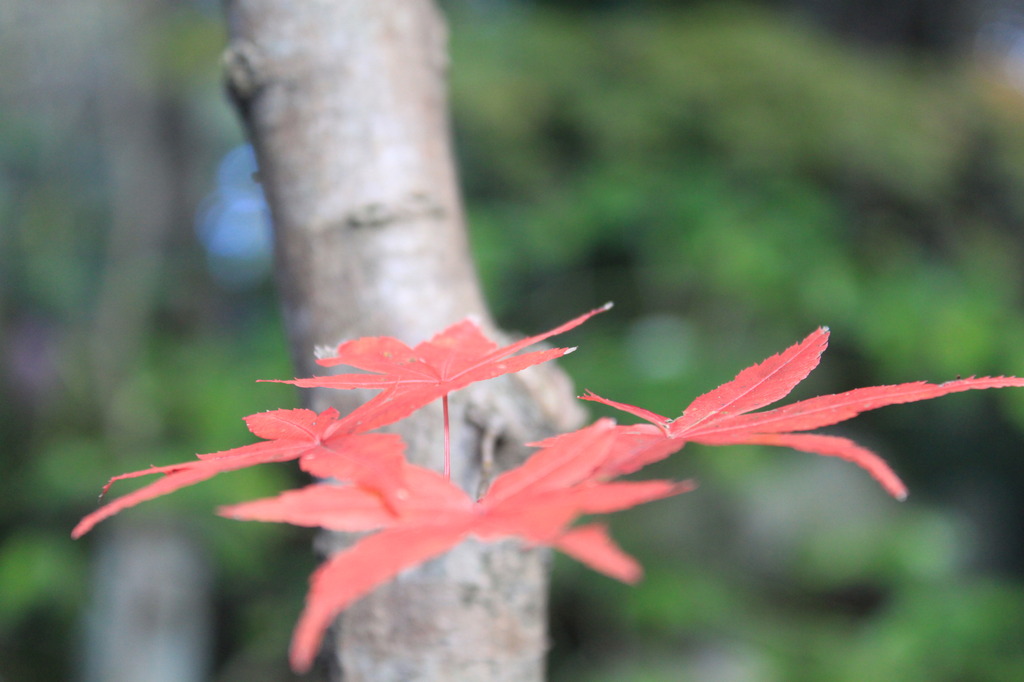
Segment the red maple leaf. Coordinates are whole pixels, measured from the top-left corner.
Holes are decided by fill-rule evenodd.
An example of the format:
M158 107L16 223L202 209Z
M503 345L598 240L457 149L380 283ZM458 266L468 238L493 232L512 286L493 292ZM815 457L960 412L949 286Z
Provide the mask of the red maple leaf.
M582 397L612 406L646 420L657 428L637 426L623 432L621 437L634 440L633 451L624 451L622 460L614 463L618 471L633 471L674 451L665 447L665 441L675 442L679 449L687 442L715 445L748 444L784 446L803 451L846 459L862 467L897 499L905 499L908 491L902 481L878 455L846 438L830 435L802 432L839 423L866 411L890 405L919 401L965 390L1024 386L1024 379L1013 377L991 377L959 379L940 384L917 382L864 388L808 399L767 411L753 412L786 396L816 367L827 344L828 328L819 328L801 342L741 372L731 381L697 398L674 420L638 407L612 401L590 393Z
M344 531L378 531L330 558L313 574L306 607L296 627L291 650L292 667L299 672L309 669L327 626L342 610L403 570L448 551L470 535L486 542L516 536L531 545L553 546L597 570L628 583L640 579L641 567L613 543L604 526L594 524L568 528L580 515L614 512L693 489L691 484L665 481L607 482L594 477L616 453L618 430L609 419L559 438L556 443L536 452L525 464L498 477L485 495L476 501L436 472L412 465L404 467L409 492L389 509L379 497L357 486L318 484L272 498L221 508L220 514L240 519L272 521Z
M103 488L101 498L115 481L162 473L160 479L110 502L84 517L72 531L72 538L79 538L101 521L141 502L155 498L208 479L220 473L265 463L298 460L302 469L315 476L323 476L326 469L340 479L355 481L380 498L383 504L391 505L406 492L402 476L404 444L398 435L354 433L348 420L339 418L339 413L332 408L319 414L307 409L285 409L253 414L244 419L251 432L265 441L219 452L197 455L199 460L150 468L113 477Z
M569 331L593 316L612 308L608 303L542 334L525 338L502 348L486 337L477 323L470 319L459 322L412 348L392 337L367 337L341 343L333 356L316 361L323 366L347 365L365 372L322 376L285 381L305 388L320 387L343 389L367 388L384 390L348 416L359 431L369 430L397 421L435 400L472 383L519 371L531 366L563 356L575 348L546 349L516 355L519 351L553 336Z
M337 388L384 388L383 392L341 420L337 411L330 408L320 414L304 409L269 411L244 418L252 433L268 441L200 456L198 461L149 468L113 477L103 488L101 498L115 481L162 473L161 479L108 503L82 519L72 531L72 538L79 538L99 522L137 504L205 480L217 474L263 463L299 459L302 470L319 477L318 462L329 457L343 465L333 473L336 478L353 481L383 496L389 506L406 491L401 479L404 446L398 436L364 434L369 430L392 423L441 396L445 397L445 476L449 469L448 447L447 394L470 383L516 371L561 356L574 349L564 348L536 351L515 356L520 350L580 325L595 314L611 309L610 303L539 335L529 337L502 348L484 336L475 322L466 319L411 349L391 337L367 337L341 344L335 356L318 361L325 366L347 364L374 374L350 374L286 381L301 386L325 386Z
M221 473L261 463L297 459L302 469L315 476L343 481L344 485L318 484L270 498L223 508L220 513L237 518L372 533L326 561L313 575L307 603L293 637L291 660L295 670L308 670L327 626L340 611L405 569L442 554L470 536L489 542L513 536L528 544L555 547L599 571L629 583L640 578L640 566L616 546L602 525L570 526L581 515L613 512L690 490L693 484L664 481L618 482L611 480L673 454L689 441L710 444L771 444L848 459L868 470L894 497L905 498L906 487L879 456L847 439L808 431L844 421L866 410L974 389L1024 385L1024 379L1009 377L960 379L942 384L920 382L860 389L801 401L780 408L758 411L788 395L818 364L829 335L824 327L785 351L742 371L735 379L695 399L677 420L591 394L584 397L628 412L651 423L619 427L609 420L536 444L540 449L524 464L499 476L481 498L474 500L447 479L447 455L444 475L406 463L399 436L365 432L395 421L441 396L447 416L447 393L472 383L519 370L568 353L566 348L519 353L528 346L579 325L607 305L551 330L501 348L486 338L473 321L462 321L413 349L388 336L341 343L335 356L320 362L327 366L346 364L365 372L287 381L305 387L370 388L382 391L344 419L335 411L279 410L246 417L250 430L265 441L204 456L195 461L123 474L108 482L160 473L161 479L113 501L84 518L72 532L78 538L102 520L126 508Z
M609 310L613 306L610 302L544 333L522 339L503 348L487 338L474 320L467 318L412 348L392 337L365 337L339 344L333 356L316 360L322 366L347 365L364 371L360 373L328 375L280 382L307 388L322 387L340 389L384 389L347 416L358 431L367 431L395 422L439 398L443 401L444 454L443 469L446 479L450 476L448 394L472 383L519 371L572 352L576 348L555 348L515 355L521 350L578 326L596 314Z

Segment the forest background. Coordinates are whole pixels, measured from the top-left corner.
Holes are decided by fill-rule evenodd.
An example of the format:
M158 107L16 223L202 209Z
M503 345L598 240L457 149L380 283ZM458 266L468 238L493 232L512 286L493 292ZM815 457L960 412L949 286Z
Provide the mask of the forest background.
M1012 2L855 2L841 0L733 3L451 0L453 122L475 256L495 316L505 328L535 333L611 299L617 307L574 334L581 350L561 361L578 385L667 414L824 323L833 329L832 349L797 398L867 385L1024 371L1024 5ZM223 476L125 515L82 543L67 536L109 475L239 445L245 437L243 414L298 404L293 388L252 382L293 376L273 289L267 218L251 155L221 87L219 58L226 36L219 4L200 0L9 0L0 17L0 680L103 680L118 600L171 584L189 604L191 666L175 680L292 680L283 655L314 562L307 530L223 520L210 513L216 505L269 495L296 482L286 467L267 466ZM896 505L856 468L803 454L739 447L713 452L694 445L655 474L701 479L699 491L614 518L614 532L648 570L644 583L628 588L558 559L552 593L552 680L769 680L1015 680L1024 678L1024 395L1002 390L868 413L843 430L884 455L911 487L910 501ZM134 583L143 556L166 570Z

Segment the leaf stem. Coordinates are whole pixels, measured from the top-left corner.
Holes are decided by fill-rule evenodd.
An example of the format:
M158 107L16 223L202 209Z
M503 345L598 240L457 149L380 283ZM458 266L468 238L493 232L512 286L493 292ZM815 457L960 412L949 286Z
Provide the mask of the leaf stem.
M444 476L446 480L450 480L450 440L449 417L449 405L448 394L445 394L442 399L443 410L444 438Z

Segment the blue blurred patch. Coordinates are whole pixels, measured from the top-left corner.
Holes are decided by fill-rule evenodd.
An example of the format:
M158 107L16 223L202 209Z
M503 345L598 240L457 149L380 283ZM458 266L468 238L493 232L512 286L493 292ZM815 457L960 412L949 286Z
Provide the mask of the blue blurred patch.
M248 289L263 283L271 273L273 250L271 218L262 188L254 179L258 168L252 146L247 144L235 148L228 152L219 165L216 179L217 187L201 204L196 223L197 234L207 253L207 262L210 273L221 285L231 289Z

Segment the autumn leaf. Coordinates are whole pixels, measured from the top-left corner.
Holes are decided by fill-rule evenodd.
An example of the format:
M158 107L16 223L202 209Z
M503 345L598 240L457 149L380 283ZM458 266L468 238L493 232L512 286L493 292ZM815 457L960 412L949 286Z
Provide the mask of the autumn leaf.
M353 433L350 422L333 409L318 413L304 409L282 409L248 416L244 419L251 432L265 441L219 452L199 455L196 461L149 468L113 477L103 488L101 498L116 481L159 474L162 478L110 502L84 517L72 531L72 538L81 537L101 521L140 503L211 478L217 474L265 463L298 460L302 469L315 476L331 475L339 479L356 481L386 505L393 505L397 498L405 494L405 485L402 478L404 444L399 436L391 434L369 434Z
M614 544L603 525L569 527L581 515L610 513L691 490L693 484L665 481L611 482L593 477L615 453L618 432L612 421L606 419L559 439L536 453L522 465L499 476L485 495L475 501L438 473L407 463L404 472L408 492L389 510L380 498L354 485L317 484L273 498L224 507L219 512L231 518L280 522L345 531L377 531L327 560L312 576L306 607L296 627L291 650L292 667L299 672L309 669L326 628L341 611L403 570L443 554L471 535L486 542L516 537L531 545L551 546L616 579L634 583L642 575L639 565Z
M828 339L828 328L820 328L796 345L741 372L731 381L697 398L674 420L635 406L620 403L589 393L582 398L609 405L650 422L654 427L638 426L624 432L624 438L633 442L635 450L616 465L621 470L633 470L671 453L659 441L676 443L679 449L687 442L715 445L749 444L783 446L817 454L842 458L861 466L893 496L901 500L906 498L907 487L878 455L848 439L831 435L799 433L839 423L866 411L886 406L929 399L952 393L976 389L1024 386L1024 379L1013 377L994 377L959 379L941 384L918 382L864 388L813 398L770 410L753 412L788 395L817 365Z
M472 383L519 371L531 366L563 356L575 348L558 348L533 351L517 355L521 351L551 337L571 330L595 315L611 308L610 302L542 334L525 338L502 348L486 337L476 322L470 319L454 324L430 339L411 348L393 337L366 337L339 344L333 356L317 360L321 366L351 366L364 372L321 376L283 381L305 388L320 387L342 389L383 389L380 393L347 416L358 431L367 431L397 421L435 400Z
M545 333L502 347L487 338L473 321L465 320L412 348L391 337L364 338L341 344L333 357L319 361L325 366L348 365L362 372L287 381L303 387L374 388L381 392L342 419L337 411L277 410L248 416L245 424L263 442L200 456L194 461L132 472L112 478L104 492L116 481L155 474L162 477L109 503L82 519L72 534L78 538L102 520L132 506L224 472L268 462L297 460L302 471L333 482L315 484L270 498L222 508L219 513L236 518L367 533L352 546L328 559L313 575L306 605L293 636L290 661L297 672L309 669L327 627L342 610L404 570L445 553L468 537L490 542L515 537L529 545L554 547L600 572L629 583L640 579L642 567L616 545L603 525L572 526L580 516L611 513L693 489L690 482L614 480L673 454L690 441L712 445L745 444L775 445L849 460L865 469L899 500L907 496L904 484L878 455L846 438L808 431L842 422L868 410L974 389L1024 386L1024 379L1009 377L959 379L942 384L919 382L864 388L800 401L774 409L763 409L787 396L818 364L828 342L828 329L820 328L799 343L739 373L734 379L695 399L676 419L589 393L583 398L613 406L649 423L623 426L608 420L534 444L538 449L524 464L498 476L485 494L475 500L449 481L447 451L444 475L407 462L399 436L367 432L398 420L440 397L447 413L447 394L471 383L513 372L563 355L573 349L561 348L520 353L528 347L574 327L611 306L605 305Z
M115 481L150 475L163 475L160 479L107 504L83 518L71 533L75 539L89 531L95 524L134 505L208 479L223 472L264 463L299 459L302 470L322 478L325 465L336 479L353 481L381 495L389 506L406 491L401 478L404 446L397 435L369 434L364 433L400 419L437 398L474 382L516 371L566 354L571 348L550 349L515 355L527 347L576 327L594 315L609 309L610 303L544 333L501 347L485 337L475 322L466 319L412 349L390 337L366 337L339 345L335 356L318 361L325 366L347 364L372 374L350 374L287 381L302 386L327 386L337 388L383 388L383 392L342 419L333 408L320 414L304 409L269 411L244 418L251 432L267 441L198 457L197 461L150 468L113 477L102 490L101 498ZM446 446L445 473L450 467ZM447 447L447 402L445 428Z

